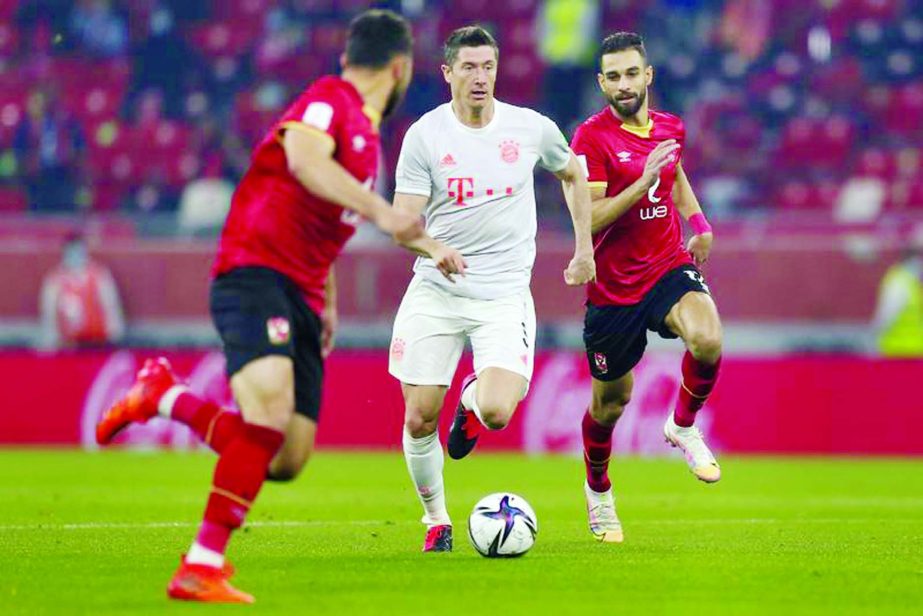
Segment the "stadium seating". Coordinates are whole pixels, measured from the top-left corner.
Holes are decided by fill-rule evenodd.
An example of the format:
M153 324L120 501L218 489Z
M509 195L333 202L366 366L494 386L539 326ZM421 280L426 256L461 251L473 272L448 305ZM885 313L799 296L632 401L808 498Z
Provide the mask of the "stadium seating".
M714 35L684 38L653 24L671 11L674 3L629 1L601 4L604 31L638 28L646 35L658 73L653 95L684 115L689 136L685 161L695 183L705 178L731 176L744 188L729 212L758 208L785 211L834 207L836 187L852 177L878 178L888 194L882 213L923 208L918 182L923 136L923 62L917 52L923 42L923 22L910 3L897 0L851 0L806 6L798 0L773 1L769 15L772 39L754 60L742 64L731 45L717 36L722 4L702 3L697 10ZM287 101L314 77L335 69L345 41L347 19L368 4L357 0L210 0L176 15L175 31L192 49L187 67L163 66L155 70L182 72L179 92L163 92L170 116L155 126L141 127L132 107L139 93L131 56L104 60L89 57L76 41L55 36L72 4L62 0L59 17L27 19L18 0L0 0L0 154L12 146L17 129L25 117L28 97L39 82L55 88L85 132L94 209L115 209L126 191L145 178L157 177L177 190L197 174L202 109L193 112L186 99L193 91L206 94L205 112L250 147L260 139ZM402 133L414 116L446 99L439 71L439 43L454 28L477 20L494 29L502 48L498 97L548 112L541 87L545 70L534 41L539 0L468 0L464 2L427 1L417 18L417 80L409 101L387 129L386 168L393 166ZM809 31L825 28L834 44L828 58L816 56L806 43ZM146 3L121 3L132 24L147 23L151 9ZM0 208L21 209L21 191L7 198ZM139 49L148 33L132 25L132 44ZM281 90L269 103L257 95L262 87ZM293 39L276 40L280 25ZM587 111L599 102L585 101Z

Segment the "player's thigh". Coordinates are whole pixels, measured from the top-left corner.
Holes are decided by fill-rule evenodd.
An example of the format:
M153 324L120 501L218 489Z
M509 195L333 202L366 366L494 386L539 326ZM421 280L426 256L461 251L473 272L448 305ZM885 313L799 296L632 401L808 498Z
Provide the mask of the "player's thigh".
M239 268L218 278L211 284L210 305L213 320L222 341L232 389L246 421L284 429L294 408L294 348L292 340L293 307L285 289L286 281L280 274L264 268Z
M689 292L684 295L671 309L664 321L671 331L686 340L700 334L712 338L720 338L722 331L720 319L715 302L709 294L701 292Z
M232 392L246 422L273 428L281 431L285 429L293 413L295 404L294 391L294 369L291 357L277 355L265 355L249 362L231 376L230 383Z
M389 373L406 385L449 387L464 348L465 336L465 322L458 316L456 303L451 295L434 284L419 278L414 278L404 296L394 321L389 357Z
M482 392L490 392L496 396L502 396L498 403L514 405L525 396L534 370L536 322L533 300L530 291L495 300L468 300L464 314L472 324L468 332L472 347L474 368L478 378L478 405L482 406Z
M517 405L524 397L527 391L529 383L522 374L501 368L487 367L478 373L476 397L478 407L483 410L496 409L511 414Z
M317 422L301 414L296 413L292 417L285 431L285 439L282 446L270 464L268 476L273 480L282 481L294 479L303 469L314 450L317 428Z
M628 374L641 359L645 351L647 342L647 329L645 323L645 308L644 303L630 306L598 306L588 305L584 320L583 338L590 372L594 380L603 383L615 382Z

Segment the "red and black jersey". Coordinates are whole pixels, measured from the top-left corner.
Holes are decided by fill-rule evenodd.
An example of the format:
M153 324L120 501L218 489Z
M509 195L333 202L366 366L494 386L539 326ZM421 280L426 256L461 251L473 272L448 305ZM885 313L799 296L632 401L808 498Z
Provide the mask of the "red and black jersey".
M212 274L216 276L242 266L262 266L278 271L293 280L303 294L309 307L319 314L325 306L324 287L330 267L361 220L353 211L312 195L289 171L281 137L286 130L308 130L325 135L335 146L333 157L345 170L370 189L374 184L379 162L380 143L377 125L379 117L376 111L365 106L362 97L352 84L336 76L324 76L310 85L288 109L255 149L249 168L234 194L230 211L222 232L218 251Z

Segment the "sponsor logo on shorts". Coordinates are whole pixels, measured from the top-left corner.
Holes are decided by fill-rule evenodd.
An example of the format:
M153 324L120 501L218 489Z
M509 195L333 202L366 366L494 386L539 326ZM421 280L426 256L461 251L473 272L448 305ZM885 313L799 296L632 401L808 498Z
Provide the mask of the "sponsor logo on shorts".
M291 331L289 320L284 317L272 317L267 320L267 335L271 344L276 345L282 345L286 344L290 341Z
M405 347L405 341L400 338L395 338L392 342L390 350L390 355L392 359L397 362L401 361L403 359Z
M501 158L504 162L512 164L518 161L520 154L520 144L513 140L506 140L500 143L500 150Z
M607 359L605 353L595 352L594 355L594 361L597 371L601 374L605 374L608 372Z

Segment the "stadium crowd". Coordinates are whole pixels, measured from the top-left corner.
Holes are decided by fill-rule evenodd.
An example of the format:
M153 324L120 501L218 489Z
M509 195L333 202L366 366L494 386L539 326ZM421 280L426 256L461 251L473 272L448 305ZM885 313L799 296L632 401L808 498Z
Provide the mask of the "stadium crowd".
M500 100L537 107L569 130L602 104L594 78L594 47L604 32L633 29L645 34L655 70L654 105L684 115L689 131L686 167L713 218L770 210L811 210L843 221L872 220L884 214L923 212L923 63L918 52L923 42L923 20L908 0L652 0L508 0L396 0L374 4L400 10L414 22L416 75L407 100L385 134L386 167L393 169L403 132L418 115L447 99L439 68L443 36L459 25L478 21L495 31L501 47ZM335 71L349 17L370 3L356 0L0 0L0 211L87 214L118 211L143 219L151 214L167 214L179 230L208 231L221 221L230 192L247 164L249 152L287 103L317 75ZM537 183L544 220L568 220L552 180Z

